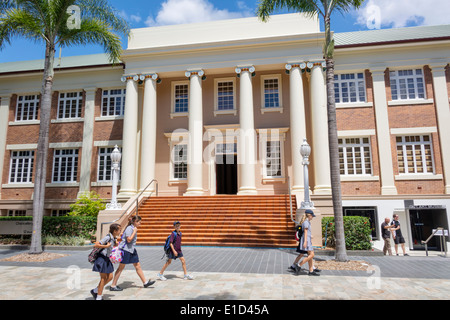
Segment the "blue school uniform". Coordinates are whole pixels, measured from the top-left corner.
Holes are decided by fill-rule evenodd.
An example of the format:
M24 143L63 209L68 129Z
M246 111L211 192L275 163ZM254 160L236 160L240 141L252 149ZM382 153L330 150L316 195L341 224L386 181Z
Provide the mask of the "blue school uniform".
M123 248L123 258L121 263L124 264L132 264L137 263L139 262L139 258L135 245L137 241L137 233L129 243L126 239L131 236L134 230L134 226L133 225L129 225L125 230L122 236L122 240L119 247Z
M105 244L110 243L110 246L100 251L93 265L93 271L101 273L113 273L114 271L114 267L112 263L109 258L109 256L110 256L115 243L115 241L114 237L110 234L107 234L100 242L101 244Z

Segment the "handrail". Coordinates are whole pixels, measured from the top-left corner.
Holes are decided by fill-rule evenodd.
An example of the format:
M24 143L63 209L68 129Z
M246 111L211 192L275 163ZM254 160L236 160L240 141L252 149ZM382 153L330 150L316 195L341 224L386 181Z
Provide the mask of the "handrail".
M156 196L158 196L158 182L156 179L152 179L148 184L140 193L136 198L136 206L135 210L137 217L138 215L139 199L141 196L152 183L155 182L155 186ZM128 210L134 202L133 202L129 204L120 217L116 219L111 222L102 222L100 228L101 232L100 230L101 233L103 229L103 225L107 224L111 224L118 221L122 219L122 217L126 214ZM131 214L134 212L132 211L130 214ZM141 202L143 200L142 198Z
M293 219L292 201L291 186L290 181L290 177L288 175L288 186L289 194L290 210L290 215L291 221L292 221L296 224L298 224L298 222Z
M443 250L446 257L446 253L447 249L446 248L444 227L437 227L439 228L435 229L433 233L424 241L422 239L421 244L425 244L426 256L428 256L428 243L437 232L440 231L442 232L441 241L441 253Z

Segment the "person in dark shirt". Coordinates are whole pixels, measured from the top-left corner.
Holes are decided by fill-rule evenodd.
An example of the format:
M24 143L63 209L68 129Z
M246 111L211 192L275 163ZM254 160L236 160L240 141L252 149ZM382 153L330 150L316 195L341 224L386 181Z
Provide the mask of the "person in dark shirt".
M399 255L398 252L398 244L400 244L402 248L403 254L404 256L408 256L408 254L406 254L405 247L405 240L402 234L399 220L399 216L396 214L393 215L393 220L391 224L393 227L391 229L393 236L395 247L395 251L397 256Z
M187 274L186 262L181 249L181 244L182 234L180 230L182 224L178 221L174 222L175 231L171 234L170 239L170 244L171 252L167 256L167 260L160 272L157 276L160 280L164 281L168 279L163 275L166 268L170 265L172 260L180 259L184 273L184 280L194 280L193 276Z

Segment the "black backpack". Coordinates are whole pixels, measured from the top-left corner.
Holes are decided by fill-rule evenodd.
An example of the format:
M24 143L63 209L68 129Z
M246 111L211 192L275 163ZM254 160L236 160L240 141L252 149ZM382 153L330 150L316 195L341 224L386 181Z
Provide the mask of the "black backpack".
M303 235L303 230L304 232L302 225L300 224L295 227L295 237L296 241L300 241Z

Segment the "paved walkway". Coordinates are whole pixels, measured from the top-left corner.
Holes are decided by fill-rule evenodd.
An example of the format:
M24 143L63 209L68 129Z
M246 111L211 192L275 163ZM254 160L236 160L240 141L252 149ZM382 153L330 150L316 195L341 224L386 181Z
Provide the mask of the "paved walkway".
M296 275L287 270L297 255L292 250L278 249L225 248L211 247L184 247L183 251L186 259L189 273L196 277L192 281L184 280L180 261L173 261L165 273L167 281L158 280L151 288L143 288L133 266L127 266L118 283L124 290L120 292L105 291L104 298L108 300L245 300L301 300L308 299L359 300L394 299L411 300L450 299L450 259L435 254L426 258L424 252L407 257L399 256L348 256L352 260L362 260L374 266L371 270L355 271L323 270L320 277L312 277L302 273ZM91 264L86 260L89 250L77 251L58 251L51 252L68 254L68 256L46 262L36 263L0 261L0 300L93 300L88 291L97 285L99 278L97 273L91 271ZM164 263L162 256L162 247L138 247L142 267L146 276L153 280ZM17 254L24 251L1 249L0 260ZM328 256L317 256L317 260L334 259Z

